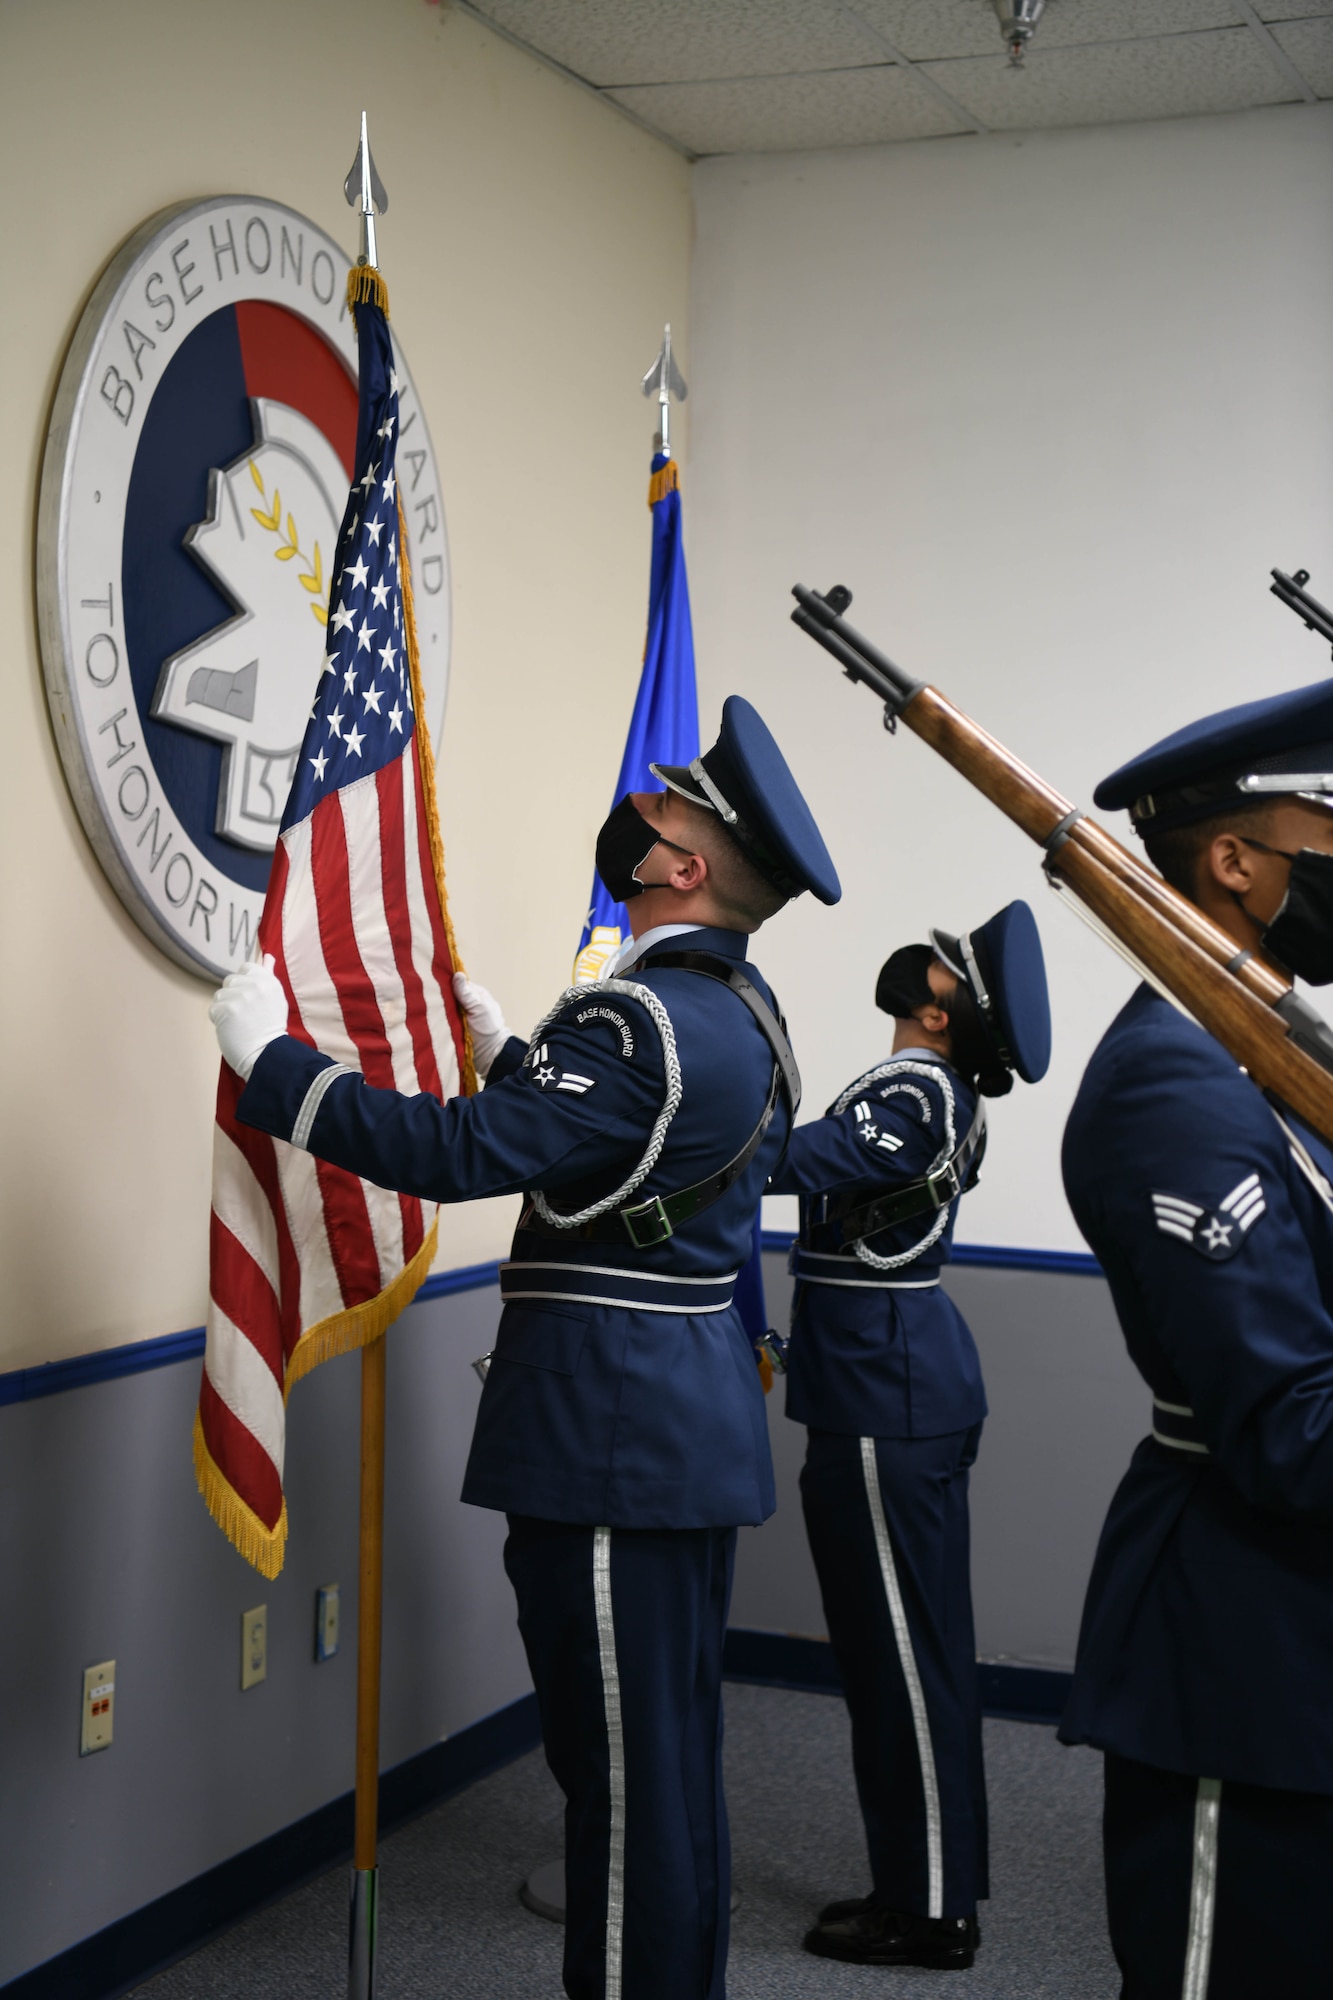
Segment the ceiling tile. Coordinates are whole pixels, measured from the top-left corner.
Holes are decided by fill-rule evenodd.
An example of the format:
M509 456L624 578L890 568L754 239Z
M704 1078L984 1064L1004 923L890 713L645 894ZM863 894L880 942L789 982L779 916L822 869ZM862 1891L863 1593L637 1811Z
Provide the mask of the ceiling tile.
M882 51L827 0L698 0L472 0L480 13L586 80L604 87L785 74L882 62Z
M1295 66L1321 97L1333 97L1333 17L1320 19L1295 20L1273 26L1274 38Z
M1236 0L1052 0L1036 31L1032 50L1214 29L1240 24L1245 18ZM989 0L850 0L851 10L913 61L1003 53L998 22Z
M610 95L696 154L803 150L936 136L966 129L909 69L889 65L873 68L785 77L664 85L614 90Z
M1302 18L1333 14L1333 0L1254 0L1255 10L1262 20L1269 23L1289 21Z
M1019 130L1213 113L1295 100L1296 93L1247 28L1080 48L1032 50L1022 71L1014 72L1001 55L988 60L976 58L926 66L950 94L995 130Z

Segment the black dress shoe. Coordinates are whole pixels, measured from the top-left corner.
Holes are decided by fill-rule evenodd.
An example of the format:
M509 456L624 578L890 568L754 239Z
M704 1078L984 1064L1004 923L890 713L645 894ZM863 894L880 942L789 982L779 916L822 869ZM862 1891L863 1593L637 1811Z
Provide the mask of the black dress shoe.
M980 1937L976 1917L930 1919L882 1908L873 1897L840 1906L850 1913L839 1917L824 1916L803 1940L804 1948L816 1955L859 1964L887 1966L910 1965L938 1969L965 1969L973 1964Z
M877 1907L876 1895L872 1892L866 1896L837 1900L829 1903L819 1912L817 1923L820 1927L866 1913Z

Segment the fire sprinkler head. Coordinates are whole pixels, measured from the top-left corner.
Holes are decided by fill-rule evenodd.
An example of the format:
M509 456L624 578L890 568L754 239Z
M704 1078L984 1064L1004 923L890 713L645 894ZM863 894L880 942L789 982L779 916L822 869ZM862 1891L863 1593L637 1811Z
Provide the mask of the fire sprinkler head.
M1009 54L1011 67L1021 68L1028 44L1044 12L1046 0L993 0L993 4Z

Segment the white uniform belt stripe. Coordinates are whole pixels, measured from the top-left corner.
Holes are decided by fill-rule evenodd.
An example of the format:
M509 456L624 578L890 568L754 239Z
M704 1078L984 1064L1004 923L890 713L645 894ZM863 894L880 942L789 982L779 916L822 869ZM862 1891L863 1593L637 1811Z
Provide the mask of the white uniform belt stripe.
M1176 1451L1197 1456L1210 1456L1210 1448L1202 1436L1195 1413L1189 1406L1172 1403L1153 1397L1153 1418L1151 1434L1158 1443Z
M500 1266L501 1297L507 1302L546 1298L635 1310L686 1315L724 1311L731 1305L737 1272L705 1276L642 1272L615 1267L548 1261L507 1261Z

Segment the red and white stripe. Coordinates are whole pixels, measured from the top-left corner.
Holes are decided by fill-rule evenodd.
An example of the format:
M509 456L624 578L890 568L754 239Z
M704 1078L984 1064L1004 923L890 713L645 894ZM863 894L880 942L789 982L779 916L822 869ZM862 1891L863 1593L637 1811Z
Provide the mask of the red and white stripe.
M210 1302L199 1420L213 1466L267 1535L278 1531L281 1518L286 1396L302 1340L314 1329L384 1294L422 1249L436 1205L380 1188L240 1124L234 1115L242 1084L222 1066L215 1133ZM278 844L260 935L290 999L290 1033L359 1070L374 1085L446 1098L459 1090L463 1029L452 991L452 962L431 846L415 728L398 760L325 796Z

